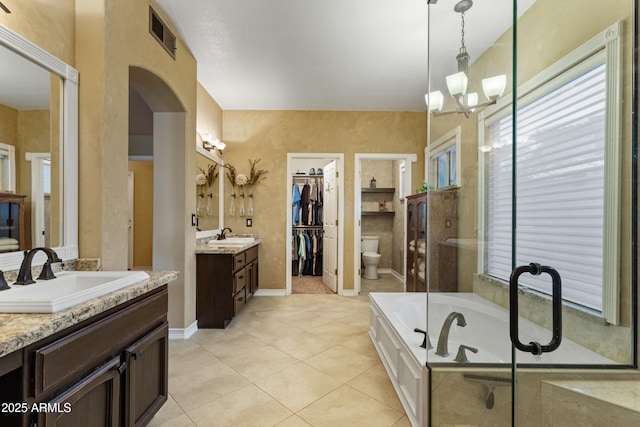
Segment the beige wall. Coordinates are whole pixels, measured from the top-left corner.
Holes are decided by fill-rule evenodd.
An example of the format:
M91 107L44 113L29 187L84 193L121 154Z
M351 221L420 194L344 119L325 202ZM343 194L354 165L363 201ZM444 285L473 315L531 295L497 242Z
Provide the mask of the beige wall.
M360 266L354 266L353 218L354 158L355 153L421 153L426 143L425 113L394 112L290 111L223 111L223 140L228 144L224 154L225 161L238 166L241 172L248 172L248 159L262 158L261 166L270 171L266 179L256 187L254 199L255 214L252 228L247 228L243 218L225 216L225 224L238 233L258 233L262 235L263 243L260 250L260 288L285 289L285 275L289 270L285 265L286 216L290 209L286 204L287 188L286 165L288 152L303 153L344 153L345 186L344 269L344 289L353 289L353 273ZM423 165L420 159L413 167L412 188L418 187L423 175ZM229 201L230 187L225 185L226 198L225 203Z
M133 267L148 267L152 266L153 243L153 161L128 161L128 170L134 173L134 244Z

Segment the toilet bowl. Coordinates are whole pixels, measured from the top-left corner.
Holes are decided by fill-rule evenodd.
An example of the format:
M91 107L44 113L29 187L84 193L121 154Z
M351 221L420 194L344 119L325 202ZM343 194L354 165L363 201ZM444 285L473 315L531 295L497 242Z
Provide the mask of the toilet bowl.
M366 279L378 279L379 277L377 272L377 268L380 261L381 256L378 252L377 254L379 238L378 236L362 236L361 241L362 260L364 267L364 272L363 277Z

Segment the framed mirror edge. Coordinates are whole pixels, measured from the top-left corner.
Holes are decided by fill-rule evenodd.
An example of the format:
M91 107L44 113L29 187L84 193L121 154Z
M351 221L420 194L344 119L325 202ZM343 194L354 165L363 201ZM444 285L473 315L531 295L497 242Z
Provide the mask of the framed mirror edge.
M50 72L59 76L62 80L62 100L63 106L61 155L62 185L62 211L61 220L63 245L54 248L62 260L66 261L78 258L78 112L78 71L71 66L7 27L0 25L0 46L4 47L27 59ZM24 256L21 251L0 254L0 270L6 271L18 269ZM47 257L40 253L34 259L34 265L42 265Z
M218 187L219 201L218 205L219 213L218 212L219 217L218 228L210 230L196 231L196 239L200 239L212 237L220 232L224 227L224 215L225 211L224 204L224 177L221 170L221 176L218 182ZM223 167L225 165L224 160L205 149L201 146L196 144L196 153L202 155Z

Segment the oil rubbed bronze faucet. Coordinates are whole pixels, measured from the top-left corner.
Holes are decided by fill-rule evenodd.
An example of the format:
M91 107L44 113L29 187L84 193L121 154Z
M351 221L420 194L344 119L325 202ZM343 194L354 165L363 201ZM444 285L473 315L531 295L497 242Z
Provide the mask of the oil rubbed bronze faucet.
M17 279L14 285L26 285L35 283L32 277L31 269L33 258L38 251L43 251L47 256L47 260L43 266L42 270L38 279L43 280L48 280L56 278L51 269L51 264L55 262L60 262L62 261L53 249L45 247L39 247L29 250L24 250L24 258L20 267Z
M435 354L444 357L448 356L448 340L449 334L453 321L457 319L457 325L462 327L466 326L466 321L462 313L456 312L451 312L446 319L442 327L438 341L437 348Z
M229 232L233 232L232 231L230 228L226 227L224 228L223 228L221 232L217 235L216 240L222 240L226 239L225 231L228 230Z

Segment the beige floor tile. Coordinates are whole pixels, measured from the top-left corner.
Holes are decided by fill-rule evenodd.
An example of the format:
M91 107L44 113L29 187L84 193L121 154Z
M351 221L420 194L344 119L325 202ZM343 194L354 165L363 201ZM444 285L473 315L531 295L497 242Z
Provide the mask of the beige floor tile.
M295 413L342 385L342 383L306 364L301 362L276 374L262 379L255 382L256 385L283 404Z
M293 414L287 408L254 385L250 385L219 399L207 405L187 413L197 427L258 427L273 426L288 418Z
M179 376L193 372L195 366L207 366L213 364L219 363L219 359L199 345L200 344L188 344L188 350L178 350L174 347L169 347L169 364L168 368L169 376Z
M285 315L277 318L279 320L286 323L297 327L303 330L307 330L316 327L324 325L328 323L332 322L332 319L320 316L317 313L304 310L296 310Z
M360 353L376 359L380 359L374 345L373 344L370 336L368 331L356 337L346 341L341 344L342 345Z
M328 341L323 338L311 333L303 332L293 334L290 333L278 338L271 340L270 344L297 359L302 361L331 348L336 345L334 342Z
M296 415L293 415L282 422L276 425L275 427L310 427L310 424L309 424L302 419Z
M168 399L151 421L149 424L150 427L169 426L176 425L189 426L193 426L193 425L182 409L176 402L170 394ZM184 419L189 422L187 424Z
M236 330L226 335L221 335L209 337L200 341L200 345L215 356L221 359L226 359L243 354L251 349L260 347L267 344L263 341L258 339L240 330Z
M335 321L324 325L309 329L307 332L314 334L337 345L354 338L367 331L361 327L352 326L345 322Z
M407 416L405 415L404 414L395 424L394 423L392 427L412 427L410 422Z
M403 407L397 395L382 363L378 363L371 368L347 383L357 390L362 392L388 406L400 412L404 413Z
M253 382L294 365L299 361L286 353L270 345L266 345L247 350L243 354L221 359L228 365L250 381Z
M175 418L167 420L160 422L154 417L148 425L148 427L196 427L194 423L191 420L186 414L182 414Z
M403 414L352 388L344 385L296 414L314 427L333 427L338 426L361 427L390 427L400 419Z
M361 374L380 361L364 355L342 346L337 346L306 360L305 363L342 382L347 382Z
M228 366L217 359L213 358L208 364L198 365L189 365L189 372L182 373L181 375L169 375L169 392L178 404L186 411L192 410L211 402L223 396L246 386L250 383L246 378Z

